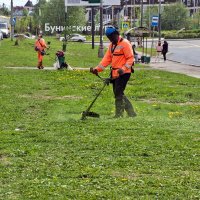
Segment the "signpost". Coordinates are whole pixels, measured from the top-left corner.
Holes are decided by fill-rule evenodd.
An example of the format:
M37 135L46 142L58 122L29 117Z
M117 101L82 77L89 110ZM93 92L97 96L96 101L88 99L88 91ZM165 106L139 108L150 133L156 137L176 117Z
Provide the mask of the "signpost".
M155 27L158 26L159 20L159 16L152 16L152 21L151 26Z
M153 44L154 38L154 33L155 27L158 27L159 23L159 16L152 16L152 21L151 26L153 26L153 34L152 38L151 51L151 57L152 55Z

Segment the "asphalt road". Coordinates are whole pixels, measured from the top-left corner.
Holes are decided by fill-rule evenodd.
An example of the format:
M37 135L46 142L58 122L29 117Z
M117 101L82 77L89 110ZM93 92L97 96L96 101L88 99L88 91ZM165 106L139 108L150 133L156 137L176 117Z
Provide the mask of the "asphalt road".
M179 62L185 64L191 65L198 66L200 67L200 39L198 40L170 40L168 41L169 47L169 52L167 56L168 59Z
M192 65L200 67L200 39L195 39L197 40L192 39L188 39L184 40L167 40L167 41L169 45L169 51L166 58L172 61L180 62L180 63L188 65ZM151 42L153 40L148 40L148 48L151 48ZM153 47L154 49L157 42L157 40L154 39L154 43ZM104 43L105 46L108 46L109 43ZM98 43L95 44L98 45ZM136 50L137 52L137 49Z

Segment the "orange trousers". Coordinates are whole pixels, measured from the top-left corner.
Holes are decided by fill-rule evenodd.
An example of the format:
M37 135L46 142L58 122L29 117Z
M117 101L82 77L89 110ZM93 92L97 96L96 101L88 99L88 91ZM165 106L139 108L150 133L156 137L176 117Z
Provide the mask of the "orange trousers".
M43 55L42 57L41 52L38 51L38 68L43 67L42 60L43 62Z

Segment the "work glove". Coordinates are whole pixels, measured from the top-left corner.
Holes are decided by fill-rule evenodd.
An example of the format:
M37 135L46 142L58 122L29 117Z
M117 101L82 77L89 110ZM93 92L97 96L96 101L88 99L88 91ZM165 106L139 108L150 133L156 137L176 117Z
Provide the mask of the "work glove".
M98 70L93 68L90 68L90 72L96 75L98 75Z
M105 84L108 85L109 85L109 84L111 81L111 79L109 78L105 78L104 81Z
M117 69L119 70L117 71L119 75L123 75L124 74L124 70L120 68L121 69Z

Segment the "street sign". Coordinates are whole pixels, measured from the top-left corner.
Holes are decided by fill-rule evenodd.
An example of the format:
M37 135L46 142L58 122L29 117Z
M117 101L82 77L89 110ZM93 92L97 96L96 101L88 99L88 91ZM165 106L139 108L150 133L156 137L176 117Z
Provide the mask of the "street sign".
M152 21L151 26L155 26L153 27L158 26L159 18L159 16L152 16Z
M13 18L12 22L10 17L10 24L14 26L16 25L16 17L13 17Z
M100 5L99 0L65 0L65 6L98 6ZM102 0L102 2L104 6L107 5L111 6L114 5L120 5L120 0Z
M130 23L128 22L122 22L122 30L125 31L123 30L128 30L130 27Z

